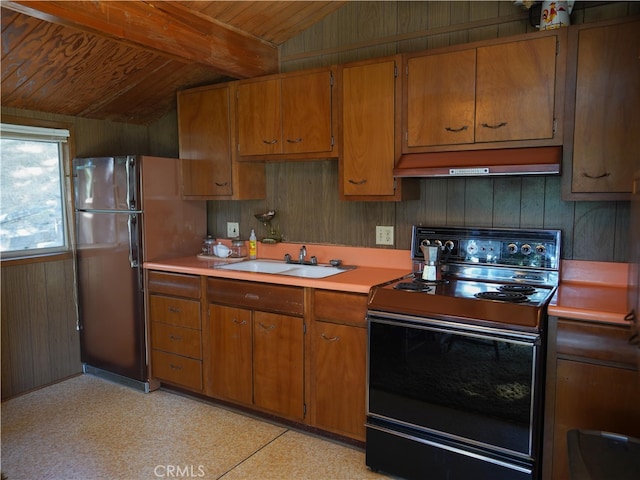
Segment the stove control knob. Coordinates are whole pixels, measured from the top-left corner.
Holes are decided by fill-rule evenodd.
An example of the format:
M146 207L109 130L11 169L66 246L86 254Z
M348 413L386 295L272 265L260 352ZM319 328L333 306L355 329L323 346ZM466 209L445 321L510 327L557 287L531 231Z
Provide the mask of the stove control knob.
M442 247L442 242L439 240L434 240L434 245L441 247Z
M468 254L473 255L477 253L478 251L478 247L476 243L471 242L467 245L467 249L466 249Z
M524 244L521 248L521 250L522 254L527 255L528 255L532 253L532 247L528 244Z
M536 249L536 253L540 254L544 254L546 252L546 248L544 245L540 244L541 245L537 245L535 251Z
M453 241L449 240L447 240L444 245L444 249L447 251L451 252L453 250L454 246L454 245Z
M508 245L507 248L508 253L513 254L517 252L518 250L518 248L516 244L512 243Z

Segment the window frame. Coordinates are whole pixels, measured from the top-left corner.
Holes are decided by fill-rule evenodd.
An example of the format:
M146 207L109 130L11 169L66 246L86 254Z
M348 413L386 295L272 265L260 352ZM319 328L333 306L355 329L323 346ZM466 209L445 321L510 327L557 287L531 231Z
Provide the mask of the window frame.
M61 181L63 220L65 231L65 245L58 247L50 247L39 249L4 252L0 252L0 260L1 264L10 263L29 263L41 261L55 261L65 258L71 258L75 239L75 233L73 223L73 183L71 179L71 170L72 160L75 155L75 138L74 125L70 123L6 115L2 115L2 123L20 126L60 129L70 132L66 142L60 142L59 147L61 168L62 166Z

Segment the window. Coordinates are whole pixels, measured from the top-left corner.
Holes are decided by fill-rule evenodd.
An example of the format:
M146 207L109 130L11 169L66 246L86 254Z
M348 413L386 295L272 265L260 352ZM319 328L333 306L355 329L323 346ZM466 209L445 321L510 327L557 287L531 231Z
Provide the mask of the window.
M64 172L65 144L69 135L68 130L5 124L0 124L0 153L2 161L0 168L0 251L3 257L26 256L64 251L69 249L69 243L65 204Z

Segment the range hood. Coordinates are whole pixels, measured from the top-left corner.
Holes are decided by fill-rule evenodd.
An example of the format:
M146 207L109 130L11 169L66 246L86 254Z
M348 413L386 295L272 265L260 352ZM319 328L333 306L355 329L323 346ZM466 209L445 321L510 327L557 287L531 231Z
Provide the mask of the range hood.
M445 177L468 176L509 175L546 175L559 174L562 157L562 146L546 147L517 148L438 152L404 154L399 160L394 171L394 177Z

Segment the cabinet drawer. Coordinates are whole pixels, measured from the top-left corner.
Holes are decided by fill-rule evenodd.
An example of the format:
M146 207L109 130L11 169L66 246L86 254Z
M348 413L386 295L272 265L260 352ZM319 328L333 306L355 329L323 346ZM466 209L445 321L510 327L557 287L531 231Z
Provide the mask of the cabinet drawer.
M152 350L151 355L153 376L158 379L197 390L202 390L202 361L156 350Z
M557 331L557 356L581 357L599 361L619 364L636 369L636 347L628 342L632 332L628 326L620 325L611 325L563 319L559 319Z
M188 300L160 295L151 294L149 297L149 304L150 320L154 322L158 322L200 330L201 329L200 308L200 302L196 301Z
M196 299L200 299L200 277L198 276L154 271L148 271L148 291L151 293L156 293L172 295Z
M367 295L323 290L316 290L314 294L314 319L337 323L354 325L359 326L366 326Z
M209 278L207 292L209 302L225 304L247 308L302 316L304 312L304 293L303 288L261 283Z
M151 345L153 349L161 350L167 352L189 357L196 359L202 359L201 335L201 331L155 322L151 322Z

